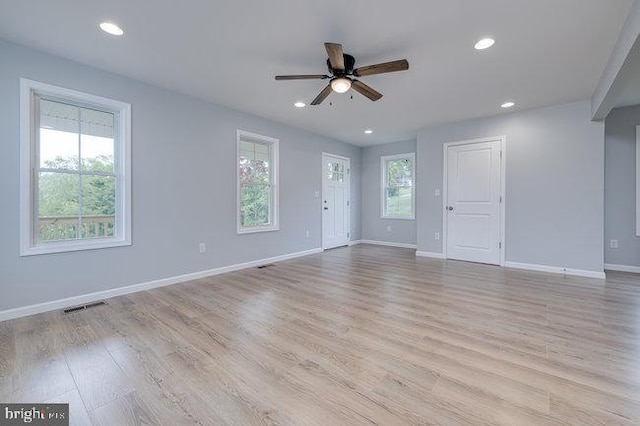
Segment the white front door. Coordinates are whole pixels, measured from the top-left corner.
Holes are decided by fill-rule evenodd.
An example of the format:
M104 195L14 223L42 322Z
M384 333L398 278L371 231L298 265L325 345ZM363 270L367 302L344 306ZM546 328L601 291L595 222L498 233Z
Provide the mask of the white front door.
M465 143L455 143L445 144L445 162L446 196L444 200L445 216L445 258L477 262L497 265L501 263L502 237L502 211L501 207L502 197L502 139L497 138Z
M347 245L350 240L350 159L348 158L323 153L322 158L322 178L323 182L322 197L322 248L327 249Z

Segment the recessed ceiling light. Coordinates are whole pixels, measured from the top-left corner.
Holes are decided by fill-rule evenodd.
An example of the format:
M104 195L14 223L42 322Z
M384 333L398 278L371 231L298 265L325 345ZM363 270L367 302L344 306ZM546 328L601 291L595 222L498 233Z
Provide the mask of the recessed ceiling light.
M124 32L117 24L110 22L101 22L99 26L103 31L112 35L120 36L124 34Z
M476 50L483 50L489 48L495 44L495 40L491 38L486 38L479 40L474 46Z
M501 105L501 107L507 109L505 108L510 108L514 106L515 104L514 102L508 101L510 102L506 102Z
M372 134L373 132L373 130L369 129L368 129L363 132L366 134Z
M298 108L302 108L306 106L306 104L305 103L301 101L298 101L294 103L294 106Z

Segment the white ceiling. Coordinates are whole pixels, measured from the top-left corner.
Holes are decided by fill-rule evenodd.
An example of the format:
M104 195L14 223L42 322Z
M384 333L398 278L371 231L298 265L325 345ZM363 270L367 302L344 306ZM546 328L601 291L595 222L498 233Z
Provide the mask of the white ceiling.
M616 41L633 0L348 0L253 0L231 1L193 0L120 0L98 1L74 0L0 0L0 37L98 67L361 146L413 138L419 128L428 125L504 113L499 104L512 99L522 109L590 98ZM374 103L356 93L351 97L332 93L322 106L297 109L291 104L299 99L309 103L325 85L326 81L273 81L276 74L318 74L326 72L324 41L343 43L345 52L356 56L356 67L406 57L410 63L409 71L361 78L386 96ZM113 20L125 29L125 37L117 38L102 33L97 26L102 20ZM497 39L495 47L479 53L472 47L484 35ZM374 135L364 135L363 129L374 128Z

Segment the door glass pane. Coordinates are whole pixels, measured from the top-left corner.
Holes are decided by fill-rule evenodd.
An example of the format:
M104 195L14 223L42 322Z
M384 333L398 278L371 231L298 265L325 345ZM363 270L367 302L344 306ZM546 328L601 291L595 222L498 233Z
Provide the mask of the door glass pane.
M70 173L40 172L38 184L38 241L52 241L79 238L78 224L79 208L79 175Z

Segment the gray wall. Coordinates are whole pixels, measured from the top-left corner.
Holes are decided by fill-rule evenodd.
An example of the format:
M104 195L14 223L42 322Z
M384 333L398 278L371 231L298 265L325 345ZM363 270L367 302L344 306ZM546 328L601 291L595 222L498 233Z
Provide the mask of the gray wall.
M362 239L395 243L416 244L416 221L403 219L381 219L381 156L416 152L416 140L399 142L363 148L362 159ZM391 231L387 230L391 225Z
M635 162L636 148L636 126L640 124L640 105L612 110L605 123L605 223L604 227L605 239L605 263L619 265L640 267L640 237L635 236L635 206L636 196L635 192L636 166ZM608 248L610 239L618 239L619 249Z
M434 190L442 186L443 142L465 140L482 137L506 136L506 261L602 272L603 267L604 187L604 124L590 122L590 104L586 101L576 103L507 114L481 119L423 129L418 132L417 150L418 180L417 215L417 242L419 251L442 253L442 241L434 241L434 232L442 232L442 200L434 196Z
M0 290L0 310L29 305L208 269L317 248L321 245L321 200L314 197L314 191L321 191L321 155L323 151L350 157L352 166L352 240L360 239L360 203L361 149L256 117L12 44L0 41L0 137L4 151L0 159ZM133 245L129 247L26 257L19 257L19 77L27 78L132 103L133 139ZM280 139L280 232L236 235L235 143L237 128ZM208 253L198 254L199 242L207 243ZM305 229L310 231L310 237L305 239Z

